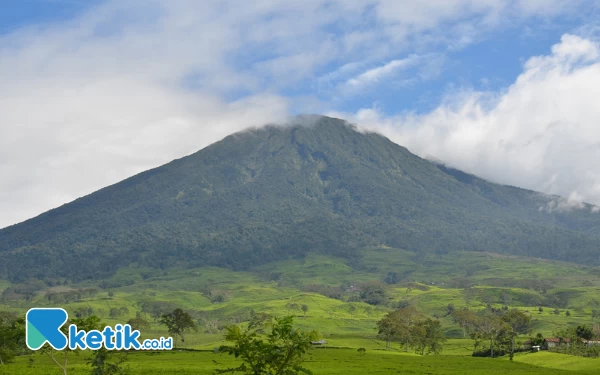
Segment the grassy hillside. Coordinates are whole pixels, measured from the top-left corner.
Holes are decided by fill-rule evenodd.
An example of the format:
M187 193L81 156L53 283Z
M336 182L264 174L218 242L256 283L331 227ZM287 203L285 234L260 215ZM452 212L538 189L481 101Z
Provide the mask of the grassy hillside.
M415 254L387 248L373 248L364 251L369 255L358 271L352 268L341 258L312 253L302 260L279 261L242 271L211 267L157 271L146 268L132 267L121 269L115 275L99 284L93 281L43 288L26 297L17 293L29 284L14 284L0 295L0 309L23 312L30 307L59 306L67 309L72 316L80 309L89 309L109 324L123 323L141 312L153 322L152 311L165 312L180 307L193 314L202 329L187 338L187 345L194 348L212 348L222 340L222 326L247 321L253 312L266 312L278 316L291 314L298 315L297 323L304 328L319 330L332 345L378 349L385 345L376 338L375 322L396 306L409 304L417 307L427 315L441 318L447 337L462 338L462 330L446 315L449 303L456 308L467 307L477 310L489 304L498 307L506 305L528 311L533 319L534 331L550 335L556 330L569 325L593 324L591 309L600 309L600 274L598 268L560 262L511 257L492 254L461 252L451 255L428 256L417 263L410 263ZM384 284L389 298L378 306L361 301L359 286L371 282L383 280L392 270L405 276L395 284ZM64 295L91 288L98 290L93 295L84 293L66 300L49 298L49 294ZM150 329L142 333L150 338L165 335L165 328L154 321ZM110 316L110 309L123 309L119 316ZM300 305L308 305L307 316L300 310ZM5 282L0 285L0 291L10 285ZM378 263L377 256L388 261Z
M34 278L55 282L102 279L129 265L166 269L213 266L244 270L271 262L302 258L310 251L343 258L350 267L369 266L363 248L387 246L409 251L391 255L399 260L465 251L481 251L571 261L587 264L600 264L597 251L600 246L600 215L591 213L591 206L566 212L549 209L558 198L516 188L493 184L475 177L422 159L378 134L360 132L343 121L325 117L314 117L307 126L305 118L298 118L295 125L266 127L232 135L194 154L133 177L20 224L0 230L0 278L21 281ZM420 261L411 261L426 270L428 266ZM412 268L407 262L402 273Z
M600 308L600 273L597 268L569 263L484 253L462 252L416 258L414 253L386 247L373 247L363 251L366 257L354 261L353 268L342 258L310 252L305 258L273 262L241 271L212 267L170 269L161 271L135 266L120 269L114 276L100 282L94 280L42 288L27 299L14 293L32 283L18 284L0 281L0 309L23 313L30 307L64 307L72 317L84 308L111 325L125 322L140 312L151 322L149 329L142 330L142 338L154 338L167 335L165 327L157 323L153 311L169 311L179 306L191 314L199 326L198 332L187 334L185 347L200 352L131 353L128 362L133 374L206 374L233 364L234 359L211 352L223 342L223 326L231 324L244 324L255 312L266 312L277 316L296 314L296 325L304 329L320 331L328 343L327 348L311 350L307 364L317 374L336 374L342 372L350 374L431 373L450 374L509 373L522 374L554 373L595 374L599 360L549 353L518 354L513 363L505 359L471 358L474 341L463 337L462 331L446 313L450 303L456 308L484 309L487 304L497 307L505 305L529 312L533 321L533 332L551 336L558 330L571 325L594 324L590 310ZM448 339L440 356L421 356L403 353L403 344L393 343L390 351L385 351L386 345L376 336L376 322L395 306L406 303L415 306L428 316L438 316ZM386 278L391 271L403 276L394 284L385 284L389 299L385 304L374 306L354 299L361 294L355 287ZM27 357L18 357L15 363L0 369L20 374L54 374L56 370L48 358L34 353L32 365ZM86 352L72 358L70 374L89 373ZM55 302L48 301L48 295L75 293L96 288L97 293L83 293L74 300ZM123 310L118 316L110 316L111 309ZM306 315L298 308L303 304L309 306ZM360 355L356 348L366 348L366 355ZM518 338L517 343L526 340L527 335Z

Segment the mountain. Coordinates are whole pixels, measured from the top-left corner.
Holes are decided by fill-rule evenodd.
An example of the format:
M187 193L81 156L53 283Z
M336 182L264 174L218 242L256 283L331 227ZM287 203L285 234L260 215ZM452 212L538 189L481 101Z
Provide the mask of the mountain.
M15 280L64 277L74 280L105 277L121 267L134 263L159 268L212 265L243 269L272 261L303 256L309 251L346 257L352 265L360 265L362 248L383 245L414 251L418 254L451 252L461 250L495 252L600 265L600 215L592 213L591 206L575 210L553 210L560 198L518 188L498 185L454 169L422 159L379 134L361 131L342 120L317 116L297 118L286 126L271 125L234 134L191 155L139 174L22 223L0 230L0 278Z

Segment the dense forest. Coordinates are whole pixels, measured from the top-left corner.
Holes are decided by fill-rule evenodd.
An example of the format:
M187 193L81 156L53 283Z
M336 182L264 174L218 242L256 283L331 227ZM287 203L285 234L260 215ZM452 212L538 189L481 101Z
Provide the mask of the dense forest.
M459 250L495 252L600 265L600 214L594 214L591 206L568 210L556 210L560 198L518 188L495 184L457 170L422 159L379 134L359 131L344 121L326 117L299 117L296 122L285 126L271 125L234 134L196 153L132 177L22 223L0 230L0 278L16 281L34 278L67 278L74 280L105 277L120 267L133 263L159 268L212 265L241 269L285 258L300 257L310 251L359 259L365 246L386 245L420 253L446 253Z

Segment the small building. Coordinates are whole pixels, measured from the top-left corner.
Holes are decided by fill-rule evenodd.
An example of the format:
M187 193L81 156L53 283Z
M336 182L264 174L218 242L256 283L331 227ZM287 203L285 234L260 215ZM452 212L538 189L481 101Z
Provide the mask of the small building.
M570 339L568 338L560 339L562 338L545 338L544 340L543 349L547 350L551 348L557 347L561 345L565 345L565 343L568 347L570 343Z

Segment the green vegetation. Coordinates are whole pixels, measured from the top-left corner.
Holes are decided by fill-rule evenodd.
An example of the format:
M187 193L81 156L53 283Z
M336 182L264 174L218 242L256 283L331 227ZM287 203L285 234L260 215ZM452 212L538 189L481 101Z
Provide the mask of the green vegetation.
M18 352L20 348L24 347L25 325L25 319L14 314L0 311L0 365L4 365L10 363Z
M510 309L506 306L500 309L493 308L490 304L486 308L477 312L473 312L466 308L459 310L453 310L451 314L455 322L459 324L463 330L464 335L467 331L475 341L475 347L474 356L481 356L490 357L501 356L506 353L510 353L510 360L513 360L514 354L517 348L515 344L516 338L520 335L529 334L531 331L531 316L528 314L518 309ZM489 348L484 350L480 349L483 341L489 341Z
M148 361L155 364L157 373L211 373L216 369L237 368L242 363L221 354L210 354L225 343L226 327L234 325L244 328L251 321L267 314L274 316L297 315L295 326L304 331L318 330L327 342L326 347L307 351L305 367L317 374L335 373L336 368L352 374L373 366L373 370L383 374L391 368L423 373L441 363L448 363L448 373L458 373L462 366L475 373L493 359L472 357L476 342L481 341L477 350L489 350L490 337L477 336L472 339L470 334L479 330L471 320L459 318L461 313L469 312L477 319L487 314L502 320L501 327L511 326L494 338L495 355L507 352L505 356L493 360L495 369L507 369L513 341L516 349L539 332L545 337L559 337L564 330L586 332L598 326L600 320L593 310L600 310L600 279L597 268L553 261L518 258L485 253L457 253L442 255L429 255L420 260L428 267L418 265L411 252L388 248L365 248L365 262L357 270L349 267L346 259L309 253L306 258L280 261L241 271L210 267L158 271L140 267L129 267L100 282L88 281L58 286L46 286L26 299L17 300L8 297L0 302L0 309L15 312L19 318L30 307L58 306L66 308L72 318L87 319L87 314L98 316L109 325L130 321L140 325L143 338L156 338L168 335L168 326L160 323L162 316L173 313L178 308L190 316L197 328L185 332L185 341L177 340L179 348L211 351L189 353L181 352L161 353L151 357L143 353L130 353L124 367L135 371L148 371ZM418 321L438 321L447 341L441 342L440 361L416 340L409 342L409 354L396 357L407 350L405 339L393 338L386 352L386 339L378 335L377 322L393 311L408 308L418 310ZM514 350L515 368L524 373L540 372L539 363L525 363L530 357L545 353L524 353ZM68 356L69 373L89 373L90 365L89 353ZM26 374L29 364L26 358L17 355L15 362L6 366ZM39 354L33 354L34 368L43 373L45 359ZM393 285L382 282L391 271L403 278ZM582 353L552 354L586 361ZM504 318L516 309L525 320ZM170 365L162 365L154 358L168 358ZM56 364L50 361L49 373L57 372ZM19 289L22 285L5 283L7 288ZM120 357L112 357L107 362L118 363ZM557 367L559 373L570 368ZM576 367L584 373L590 368ZM463 280L465 287L457 283L457 279ZM372 295L385 297L372 300Z
M181 343L184 344L185 342L185 332L192 330L197 330L196 324L191 316L180 308L176 308L176 309L169 313L161 315L159 322L167 327L169 333L176 338L178 337L181 339Z
M408 306L388 313L377 323L379 336L386 341L386 349L389 349L390 341L399 341L405 345L405 351L408 352L409 346L414 347L416 353L424 354L426 349L428 354L440 354L442 345L446 340L439 320L424 317L416 308Z
M304 358L307 352L311 347L311 342L318 338L318 332L303 332L293 327L293 317L289 316L279 319L273 319L266 315L254 316L246 329L242 329L238 326L234 325L226 328L226 340L234 344L230 346L224 345L220 347L218 351L227 353L241 359L243 363L239 366L216 371L220 373L231 373L238 372L250 375L281 375L312 374L307 368L303 367ZM270 331L265 334L265 330Z
M354 270L364 262L364 247L383 245L408 250L423 267L419 258L465 250L574 261L584 264L598 264L597 250L600 246L600 215L591 213L591 205L569 211L550 210L551 202L561 199L512 187L496 185L461 172L423 160L378 134L359 132L341 120L319 117L311 119L312 126L272 126L232 135L194 154L133 177L20 224L0 230L0 279L22 282L31 279L43 280L49 285L57 286L90 279L100 280L129 265L166 270L185 266L200 267L209 265L244 270L278 260L301 259L310 252L343 257ZM13 297L21 299L39 290L40 286L31 283L12 292ZM394 271L386 282L393 283L405 277L401 271Z
M548 352L542 352L530 354L517 354L513 362L501 359L496 360L491 364L490 359L465 356L418 356L410 354L373 350L369 350L363 355L354 349L327 349L310 350L304 365L316 375L337 375L341 373L351 375L428 374L469 375L489 374L494 375L514 374L519 375L559 374L570 375L590 375L597 374L598 360L571 356ZM223 368L239 365L240 361L224 353L215 353L211 351L197 352L175 352L149 353L139 352L129 354L128 366L132 375L152 374L161 375L214 375L215 371ZM0 375L57 375L56 368L47 358L36 355L31 365L27 357L18 357L12 367L0 367ZM70 375L89 375L90 371L85 353L73 359Z

